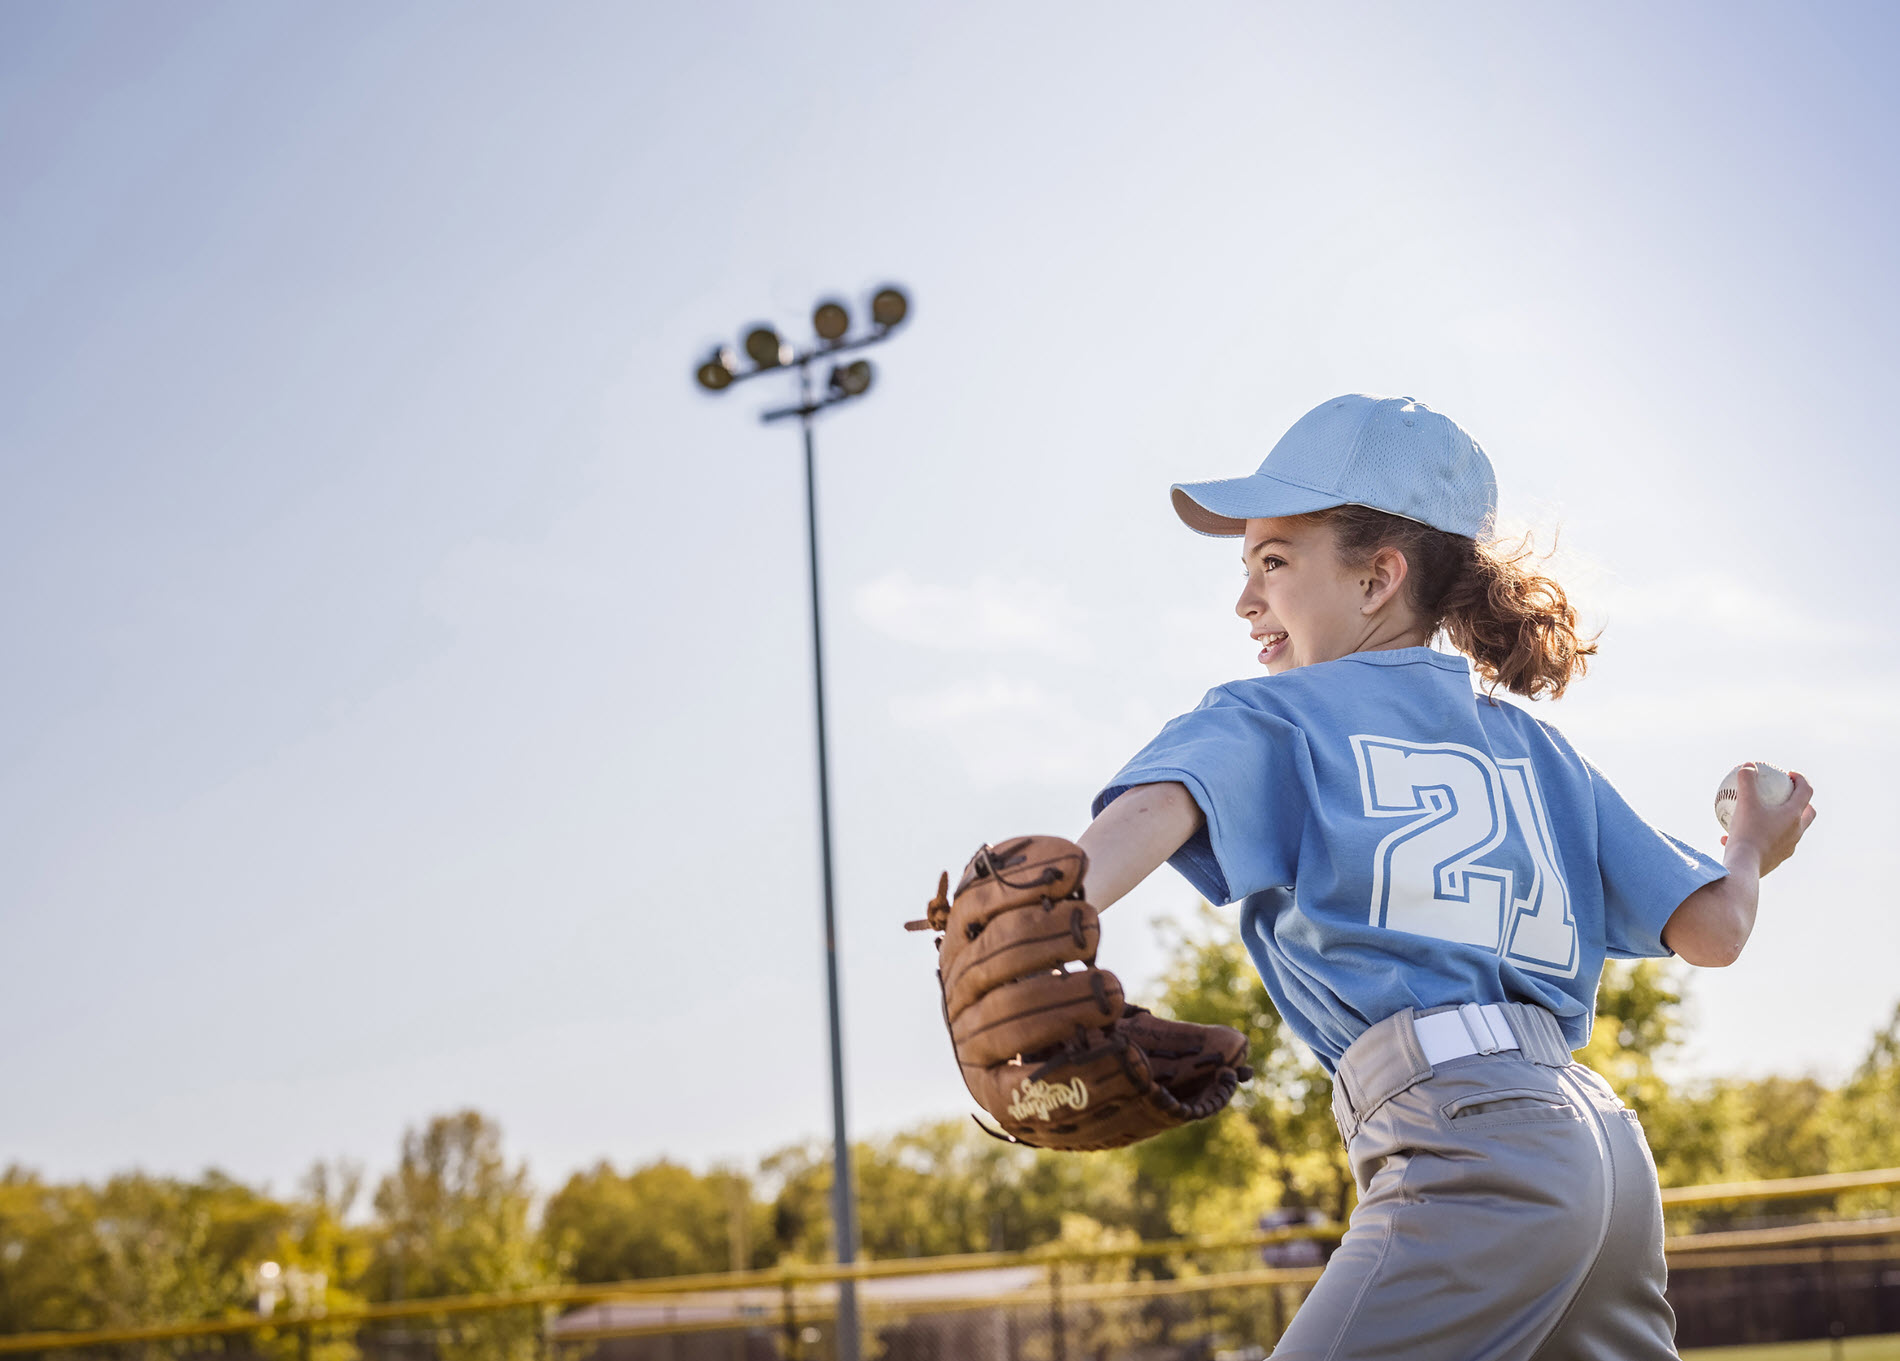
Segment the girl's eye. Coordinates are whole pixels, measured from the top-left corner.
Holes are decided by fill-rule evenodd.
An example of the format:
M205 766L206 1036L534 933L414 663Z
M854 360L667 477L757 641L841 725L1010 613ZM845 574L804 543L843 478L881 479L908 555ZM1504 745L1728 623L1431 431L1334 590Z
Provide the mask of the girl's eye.
M1271 572L1277 568L1285 565L1285 561L1273 555L1268 555L1261 560L1263 571Z

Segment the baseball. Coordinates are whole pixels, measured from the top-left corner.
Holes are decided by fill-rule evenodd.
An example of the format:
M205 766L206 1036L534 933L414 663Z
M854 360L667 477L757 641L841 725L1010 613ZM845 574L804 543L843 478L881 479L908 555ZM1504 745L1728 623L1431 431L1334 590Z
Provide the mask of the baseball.
M1762 803L1771 806L1784 802L1793 791L1792 778L1782 769L1764 762L1757 762L1757 790ZM1739 793L1738 779L1741 767L1737 766L1723 778L1715 798L1715 816L1725 834L1729 829L1731 816Z

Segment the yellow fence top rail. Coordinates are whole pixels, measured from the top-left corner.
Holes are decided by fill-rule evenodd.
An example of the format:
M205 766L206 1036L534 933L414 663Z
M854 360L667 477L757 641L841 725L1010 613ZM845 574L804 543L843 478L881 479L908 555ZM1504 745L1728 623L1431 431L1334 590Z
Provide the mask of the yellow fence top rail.
M1900 1216L1879 1219L1832 1221L1758 1229L1710 1232L1666 1239L1665 1250L1673 1254L1818 1243L1842 1243L1900 1236Z
M1753 1201L1826 1195L1855 1190L1900 1187L1900 1167L1794 1178L1672 1188L1662 1190L1662 1203L1666 1207L1748 1200Z

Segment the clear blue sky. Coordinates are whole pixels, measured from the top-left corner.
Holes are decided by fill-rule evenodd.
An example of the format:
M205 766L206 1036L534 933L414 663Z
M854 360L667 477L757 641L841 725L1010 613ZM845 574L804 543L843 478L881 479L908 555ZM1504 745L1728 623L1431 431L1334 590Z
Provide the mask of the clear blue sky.
M388 1163L403 1125L469 1103L497 1116L544 1186L593 1158L743 1158L828 1128L797 437L755 424L764 384L708 400L689 381L702 350L759 317L801 330L812 300L898 278L914 291L914 324L877 353L878 389L819 430L847 1034L854 1128L869 1134L966 1107L938 1020L927 945L898 926L980 840L1027 829L1078 831L1095 788L1167 717L1250 668L1231 546L1187 534L1166 504L1171 480L1247 472L1298 414L1338 391L1405 392L1455 416L1490 449L1511 522L1563 530L1562 574L1606 631L1601 665L1549 713L1653 819L1712 848L1714 783L1737 760L1771 758L1813 775L1824 821L1768 890L1758 938L1736 968L1695 978L1692 1073L1847 1069L1900 998L1886 794L1900 743L1891 564L1896 291L1893 11L1873 6L837 6L17 4L0 7L0 829L0 1154L59 1176L217 1166L282 1186L318 1155ZM1194 902L1168 871L1112 914L1104 961L1140 986L1160 959L1147 919Z

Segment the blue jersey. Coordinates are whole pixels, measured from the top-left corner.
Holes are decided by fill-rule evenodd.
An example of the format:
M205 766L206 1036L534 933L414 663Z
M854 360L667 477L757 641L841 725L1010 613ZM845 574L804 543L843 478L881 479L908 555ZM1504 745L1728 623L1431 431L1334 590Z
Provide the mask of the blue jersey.
M1245 899L1241 922L1245 942L1283 1019L1331 1071L1355 1037L1398 1010L1468 1002L1532 1002L1555 1013L1573 1050L1589 1040L1604 959L1668 955L1660 934L1671 913L1696 888L1725 875L1721 864L1647 824L1555 729L1519 708L1475 693L1466 658L1417 647L1364 653L1216 688L1196 709L1173 720L1096 796L1095 813L1132 786L1175 780L1188 787L1205 815L1205 825L1170 861L1215 904Z

